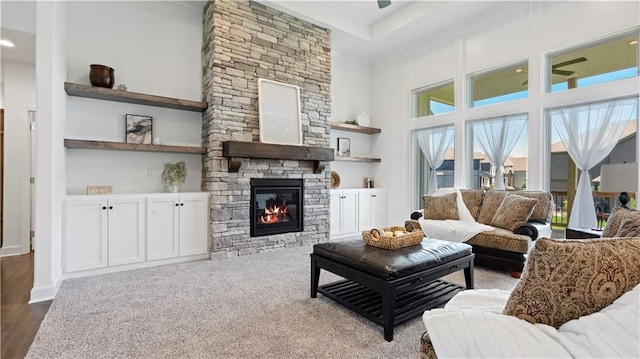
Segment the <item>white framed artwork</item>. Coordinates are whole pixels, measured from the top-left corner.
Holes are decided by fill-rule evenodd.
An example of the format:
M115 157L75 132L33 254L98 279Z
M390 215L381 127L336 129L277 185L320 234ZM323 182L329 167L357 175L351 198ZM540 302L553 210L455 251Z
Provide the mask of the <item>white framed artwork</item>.
M300 90L298 86L283 83L260 78L258 82L259 116L260 141L264 143L295 145L302 145L302 140L300 104Z

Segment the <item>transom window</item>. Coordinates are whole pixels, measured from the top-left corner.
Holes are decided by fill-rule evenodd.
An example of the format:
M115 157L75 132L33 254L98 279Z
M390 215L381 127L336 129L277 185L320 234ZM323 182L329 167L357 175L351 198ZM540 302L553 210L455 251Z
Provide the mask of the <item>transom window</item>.
M608 82L616 80L638 76L638 34L612 39L580 49L557 55L551 57L551 65L549 69L551 80L551 92L554 92Z
M444 113L453 112L455 107L454 94L454 87L453 82L437 85L415 90L413 94L413 118L419 117L436 115Z
M469 102L469 107L475 107L525 98L528 96L528 63L521 63L496 70L477 74L470 76L470 81L472 97Z

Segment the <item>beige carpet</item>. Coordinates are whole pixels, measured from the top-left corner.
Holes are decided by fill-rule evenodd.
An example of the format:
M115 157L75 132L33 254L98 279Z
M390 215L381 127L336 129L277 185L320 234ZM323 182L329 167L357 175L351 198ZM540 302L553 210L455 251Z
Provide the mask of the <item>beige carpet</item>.
M31 358L416 358L419 336L425 331L420 317L395 327L393 342L385 342L380 327L336 304L320 294L315 300L309 297L310 247L300 247L224 260L192 262L64 281L26 357ZM511 289L517 281L507 274L477 267L475 271L475 288L494 288ZM464 278L461 270L444 278L464 286ZM336 280L336 276L322 270L321 283Z

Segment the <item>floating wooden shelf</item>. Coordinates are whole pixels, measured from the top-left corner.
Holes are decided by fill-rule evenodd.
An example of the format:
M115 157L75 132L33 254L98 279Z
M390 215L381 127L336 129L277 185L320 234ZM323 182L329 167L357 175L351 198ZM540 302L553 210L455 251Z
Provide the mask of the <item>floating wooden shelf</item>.
M359 156L361 157L355 156L345 157L339 156L337 156L333 159L336 161L342 161L363 162L367 162L374 163L381 162L380 158L365 157Z
M280 160L306 160L314 162L314 173L321 173L325 166L319 163L322 161L332 161L334 157L333 149L329 148L289 145L285 145L269 144L256 142L228 141L223 143L223 147L222 156L229 157L228 172L238 172L241 165L241 158L277 159Z
M72 83L65 82L64 87L67 94L73 96L97 99L137 104L176 109L198 112L203 112L207 107L207 103L159 96L126 91L115 90L106 88L96 87Z
M185 146L160 145L144 144L137 144L113 142L70 139L64 139L64 146L68 148L85 149L115 150L136 151L156 152L175 153L186 153L201 154L206 153L206 149L201 147Z
M329 122L330 127L333 129L367 134L372 134L381 133L381 129L377 128L348 124L336 122Z

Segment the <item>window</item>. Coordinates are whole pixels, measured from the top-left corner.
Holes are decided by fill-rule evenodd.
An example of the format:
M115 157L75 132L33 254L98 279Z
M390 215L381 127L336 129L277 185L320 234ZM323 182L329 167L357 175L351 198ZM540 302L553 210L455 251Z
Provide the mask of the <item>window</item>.
M475 188L490 188L514 190L526 189L527 167L527 114L516 115L493 118L474 122L469 125L469 135L472 141L473 154L470 187ZM502 167L498 167L496 163L500 163Z
M636 155L637 111L637 97L626 98L576 105L547 110L547 115L552 131L551 159L550 163L551 189L557 206L561 211L554 216L554 222L567 224L571 227L594 228L598 226L599 212L605 213L610 211L615 203L616 193L612 197L609 192L622 191L624 187L636 191L637 179L633 179L628 186L617 187L602 183L601 193L592 192L599 187L602 176L612 178L603 172L603 168L611 164L637 163ZM625 175L615 175L616 179L622 179Z
M609 40L605 42L569 52L552 56L549 76L551 77L551 93L577 87L581 87L608 82L616 80L638 76L638 34Z
M470 76L470 81L472 97L470 107L475 107L514 100L528 97L528 66L526 62L519 64L499 69L501 70L487 72Z
M441 187L454 187L454 126L446 126L442 127L424 129L414 132L414 137L419 147L419 182L419 187L418 189L420 194L430 194Z
M419 117L435 115L454 111L455 104L454 99L454 86L452 82L446 84L415 90L413 94L413 118Z

